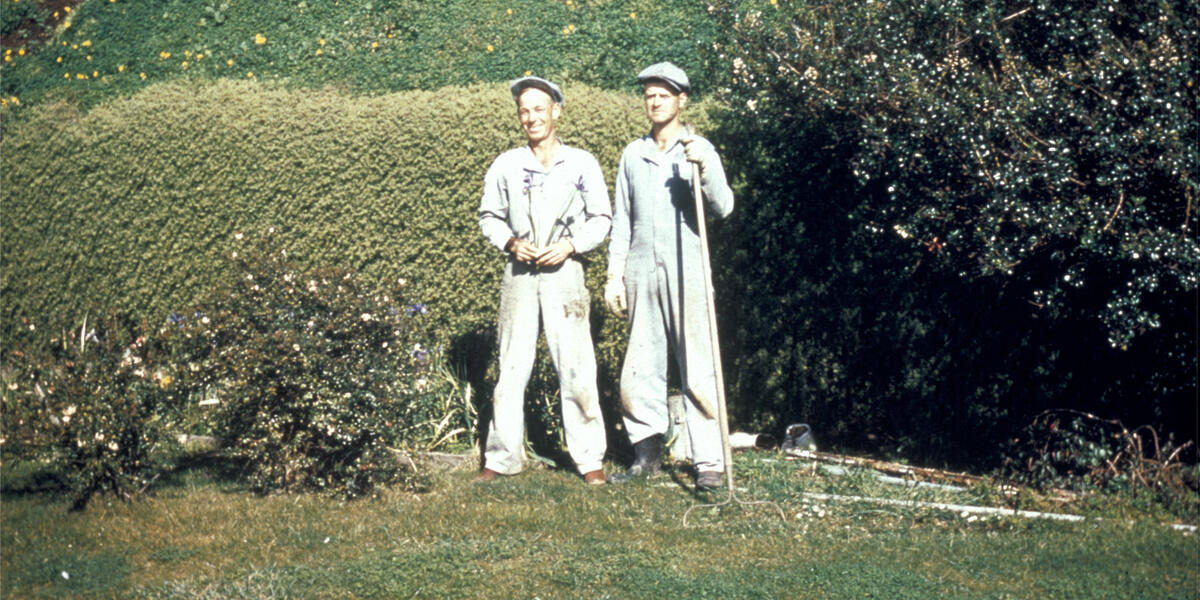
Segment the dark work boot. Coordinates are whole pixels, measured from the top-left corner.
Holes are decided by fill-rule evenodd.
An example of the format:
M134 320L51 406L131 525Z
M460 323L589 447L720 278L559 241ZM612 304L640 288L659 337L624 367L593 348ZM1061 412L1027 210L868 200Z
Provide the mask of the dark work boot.
M697 492L712 491L722 486L722 472L718 471L700 471L696 474L695 483Z
M663 441L663 435L656 434L634 444L635 458L634 462L626 471L610 475L608 481L613 484L625 483L637 478L643 477L650 478L662 474L661 460Z

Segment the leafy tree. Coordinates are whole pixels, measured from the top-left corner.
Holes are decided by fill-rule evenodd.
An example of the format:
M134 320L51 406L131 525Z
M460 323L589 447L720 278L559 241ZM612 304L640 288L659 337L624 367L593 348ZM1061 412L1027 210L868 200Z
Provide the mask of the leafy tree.
M759 236L753 247L739 247L740 287L755 297L738 317L750 354L757 347L777 366L748 380L758 396L775 394L772 406L809 402L822 394L855 401L837 413L860 423L912 414L901 409L867 410L883 397L924 414L976 412L973 422L1026 414L1037 405L1153 398L1146 416L1166 421L1180 415L1161 406L1195 394L1195 292L1200 263L1194 207L1198 161L1195 84L1198 5L1193 1L1147 3L983 0L936 3L711 3L729 37L711 48L716 57L732 64L728 137L753 150L739 149L753 222L731 225ZM808 334L831 337L828 343L799 343L788 337ZM805 348L787 363L778 356L785 349ZM763 331L776 334L775 346L760 342ZM755 278L753 268L772 270Z

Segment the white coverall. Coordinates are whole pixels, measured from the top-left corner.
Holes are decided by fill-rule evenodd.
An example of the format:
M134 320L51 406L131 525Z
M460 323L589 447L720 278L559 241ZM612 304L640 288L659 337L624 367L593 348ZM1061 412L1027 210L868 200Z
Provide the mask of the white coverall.
M687 161L683 144L677 140L666 152L659 152L649 134L628 144L622 155L615 184L615 200L608 266L610 276L623 276L628 307L629 341L620 380L620 392L626 430L632 443L667 432L669 422L667 393L668 351L673 351L686 396L704 398L714 410L718 407L715 371L711 347L703 266L692 191L692 163ZM724 471L720 426L715 413L707 418L693 400L684 404L696 471ZM711 156L701 182L707 212L721 219L731 214L735 202L716 151L708 140L696 137L697 150Z
M558 372L567 449L581 474L601 469L606 447L606 435L597 392L595 357L590 328L590 297L585 284L583 264L576 257L601 245L611 227L611 207L601 168L591 153L563 144L548 169L541 164L527 145L502 153L487 171L478 219L485 238L502 252L511 237L523 238L541 249L560 239L570 239L576 253L558 266L540 267L508 258L502 282L498 324L499 342L499 376L493 399L493 413L485 448L485 467L506 475L517 474L524 468L524 392L534 365L540 317L549 351Z

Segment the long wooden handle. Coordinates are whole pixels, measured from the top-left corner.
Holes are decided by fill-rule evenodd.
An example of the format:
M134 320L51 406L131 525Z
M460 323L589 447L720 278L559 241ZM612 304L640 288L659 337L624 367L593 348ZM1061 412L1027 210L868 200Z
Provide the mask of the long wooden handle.
M716 317L715 300L709 249L708 244L699 165L692 163L693 194L696 207L697 227L699 235L704 274L704 278L711 345L717 389L717 415L721 432L722 446L727 486L731 495L734 491L734 483L732 453L729 438L729 430L723 373ZM690 124L687 128L689 135L694 135Z

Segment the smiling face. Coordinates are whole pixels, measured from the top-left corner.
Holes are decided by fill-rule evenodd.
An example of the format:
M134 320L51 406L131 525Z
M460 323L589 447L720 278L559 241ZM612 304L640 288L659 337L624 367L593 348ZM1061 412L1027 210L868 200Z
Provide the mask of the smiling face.
M645 84L643 97L647 116L653 125L660 127L671 123L679 118L682 109L687 103L687 93L676 93L665 84L653 82Z
M552 139L556 134L556 121L560 114L561 108L547 92L534 87L530 87L521 92L517 100L519 121L528 140L531 145L536 145L548 139Z

